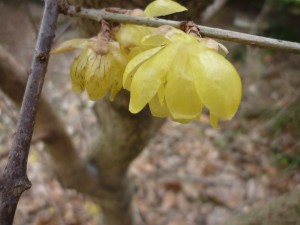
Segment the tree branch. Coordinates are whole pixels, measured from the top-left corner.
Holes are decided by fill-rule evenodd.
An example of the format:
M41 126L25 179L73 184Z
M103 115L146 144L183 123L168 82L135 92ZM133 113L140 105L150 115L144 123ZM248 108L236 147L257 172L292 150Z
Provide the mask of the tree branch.
M31 70L26 88L16 132L14 137L7 164L3 174L0 179L0 221L1 225L12 225L14 216L19 199L23 192L31 187L31 183L28 179L26 170L30 144L33 132L34 125L45 74L46 72L52 41L54 37L55 27L59 10L56 0L46 0L44 13L40 30L37 42L35 56L34 54Z
M204 26L198 25L200 29L201 33L208 37L249 45L259 47L285 51L293 53L300 54L300 44L298 43L292 42L269 38L253 35L237 32ZM134 16L127 15L109 12L105 9L98 10L94 9L89 9L77 7L70 5L64 8L63 14L94 20L98 22L103 19L123 23L129 23L157 27L163 25L169 25L174 27L179 28L182 22L155 18L150 18Z

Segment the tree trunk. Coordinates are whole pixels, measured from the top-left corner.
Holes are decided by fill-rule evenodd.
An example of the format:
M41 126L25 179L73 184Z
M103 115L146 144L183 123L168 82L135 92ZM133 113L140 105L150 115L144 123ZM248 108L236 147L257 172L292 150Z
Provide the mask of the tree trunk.
M108 196L102 196L98 200L103 209L106 224L118 224L126 225L132 224L132 217L130 211L131 194L130 181L128 181L126 174L129 165L140 153L147 144L149 140L157 131L162 124L164 120L152 117L148 108L136 115L131 114L128 110L129 100L129 93L123 91L116 96L115 102L103 101L98 102L97 107L99 118L99 122L102 129L89 153L88 159L89 165L96 169L98 178L101 182L102 186L110 193Z

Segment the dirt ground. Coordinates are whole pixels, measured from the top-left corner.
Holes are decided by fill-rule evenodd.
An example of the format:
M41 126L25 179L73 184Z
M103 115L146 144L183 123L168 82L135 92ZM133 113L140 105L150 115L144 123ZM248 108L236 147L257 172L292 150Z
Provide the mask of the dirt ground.
M239 112L232 121L222 122L219 129L210 128L208 115L203 115L200 122L194 122L184 125L168 120L139 157L135 160L130 169L129 175L132 181L134 193L133 206L137 224L142 225L220 225L232 216L263 204L270 199L300 187L299 159L300 143L300 111L299 98L300 72L299 56L269 51L266 51L230 44L231 56L243 80L243 98ZM47 162L47 154L42 143L37 143L32 146L29 158L28 174L33 185L31 189L23 194L16 214L15 225L96 225L100 223L100 209L88 198L77 193L73 190L67 190L62 188L52 172ZM44 90L44 94L65 122L68 131L79 148L87 149L97 129L95 115L92 110L94 102L88 100L87 96L72 94L69 76L69 66L76 52L51 57ZM0 44L14 52L21 63L28 68L36 36L32 24L28 19L28 13L22 6L18 9L5 6L0 2L0 16L7 16L5 21L0 18L0 27L4 28L0 33ZM0 91L0 172L4 165L18 117L18 110L10 100ZM57 42L78 35L74 26L65 18L61 18L58 27ZM30 14L36 22L41 14L41 8L30 4ZM244 55L242 60L233 56L240 52ZM18 26L9 26L8 23L15 24L22 23L22 27ZM85 151L77 153L83 155Z

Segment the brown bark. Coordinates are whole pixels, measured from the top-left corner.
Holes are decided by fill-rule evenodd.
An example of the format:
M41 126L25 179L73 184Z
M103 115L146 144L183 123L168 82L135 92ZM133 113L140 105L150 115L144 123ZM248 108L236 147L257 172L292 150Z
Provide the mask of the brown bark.
M97 107L100 125L102 129L95 142L89 152L88 161L90 165L98 171L98 177L101 181L101 184L110 194L99 199L101 205L106 219L106 224L118 224L126 225L132 224L131 208L130 206L131 198L130 181L128 181L126 174L129 165L140 153L147 144L149 140L157 131L162 124L164 120L152 117L148 109L143 110L142 112L136 115L131 114L128 110L129 93L123 91L117 95L115 102L103 101L98 102Z

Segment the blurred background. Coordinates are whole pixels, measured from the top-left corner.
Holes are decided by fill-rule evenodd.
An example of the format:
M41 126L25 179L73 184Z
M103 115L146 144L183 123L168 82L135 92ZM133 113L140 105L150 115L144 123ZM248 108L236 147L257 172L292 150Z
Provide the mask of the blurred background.
M138 224L161 225L221 225L228 219L237 214L262 205L270 199L299 188L300 180L299 168L300 164L300 55L252 47L221 41L230 50L228 57L238 70L243 83L243 99L238 113L232 121L222 122L219 129L210 128L208 115L204 114L199 122L194 122L184 125L167 120L139 157L132 164L129 173L134 192L133 201L134 215ZM100 224L99 208L91 199L75 191L62 188L51 168L43 143L37 138L33 143L29 159L28 171L33 187L22 196L15 219L15 225L79 225L84 224L93 225ZM300 0L271 0L261 1L213 0L204 7L200 14L196 10L197 1L184 1L192 10L176 16L177 19L192 18L198 23L209 26L249 33L296 42L300 42ZM51 56L43 92L54 109L64 122L69 135L73 138L76 147L83 150L77 153L83 156L98 129L97 118L94 108L94 102L88 100L86 94L79 95L72 93L69 77L69 66L76 55L76 51L67 54ZM0 1L0 45L14 56L20 65L29 70L43 8L43 1ZM18 108L0 89L0 171L2 171L6 161L18 117ZM70 38L78 37L80 33L76 24L70 17L60 16L54 45Z

